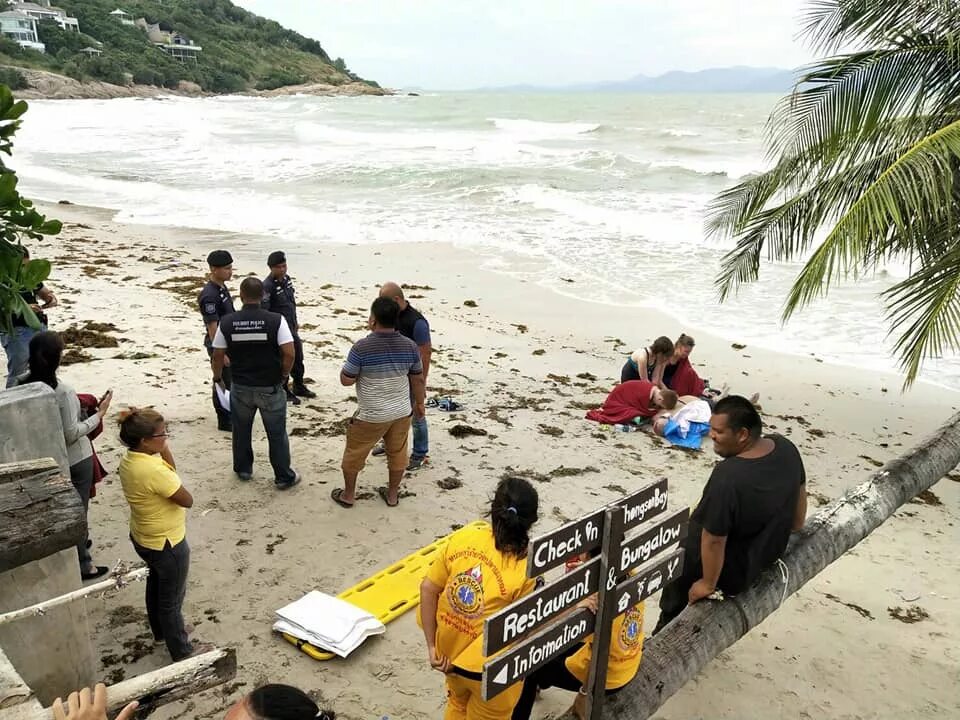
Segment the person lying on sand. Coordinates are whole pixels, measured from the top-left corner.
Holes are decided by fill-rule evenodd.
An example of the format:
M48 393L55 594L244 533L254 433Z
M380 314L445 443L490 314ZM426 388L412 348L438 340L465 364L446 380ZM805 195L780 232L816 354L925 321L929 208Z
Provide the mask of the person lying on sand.
M648 380L634 380L620 384L612 390L600 408L588 411L585 418L607 424L631 423L638 418L653 418L660 409L672 409L677 405L678 395L670 389L663 390Z

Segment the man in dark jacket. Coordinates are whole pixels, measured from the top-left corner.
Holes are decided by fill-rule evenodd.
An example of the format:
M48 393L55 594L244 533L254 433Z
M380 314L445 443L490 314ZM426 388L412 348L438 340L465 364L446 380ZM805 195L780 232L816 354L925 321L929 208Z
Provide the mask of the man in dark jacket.
M295 405L300 403L299 397L315 398L316 394L304 386L304 356L302 342L299 336L299 327L294 287L290 278L287 274L287 262L284 251L275 251L270 254L267 261L270 273L263 281L264 292L261 305L263 309L281 314L286 320L294 340L295 359L291 372L293 381L292 388L288 384L285 388L288 401Z
M246 277L239 288L243 309L221 319L213 343L213 383L221 384L225 358L229 354L233 378L229 401L233 430L233 468L240 480L249 481L253 474L252 426L255 414L259 410L267 434L270 459L277 489L287 489L299 483L300 476L291 468L289 442L286 430L286 398L284 390L295 357L293 337L284 316L261 309L260 304L263 294L263 283L255 277Z
M396 302L400 310L396 326L400 334L414 341L418 347L423 369L423 380L426 385L432 354L432 347L429 323L423 315L407 302L401 287L396 282L387 282L381 286L380 297L390 298ZM426 464L429 450L427 421L425 412L421 415L415 406L412 421L413 437L412 450L407 471L416 471ZM373 454L382 454L375 450Z

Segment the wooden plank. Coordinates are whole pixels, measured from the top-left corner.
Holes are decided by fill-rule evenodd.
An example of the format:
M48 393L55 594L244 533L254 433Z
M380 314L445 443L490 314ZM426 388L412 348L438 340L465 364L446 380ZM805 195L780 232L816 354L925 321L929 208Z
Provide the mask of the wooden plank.
M617 570L625 523L624 512L613 509L607 509L605 516L604 530L601 548L601 577L589 675L586 687L586 717L592 720L600 720L602 715L613 620L617 615Z
M32 699L33 693L20 676L0 647L0 709L22 704Z
M52 471L43 471L22 476L27 470L23 468L20 479L0 484L0 573L48 556L75 545L84 537L86 529L86 517L79 497L70 480Z
M9 623L28 617L40 616L52 609L61 605L68 604L86 596L121 589L131 582L145 580L150 572L148 568L139 568L128 572L122 563L118 563L118 567L114 569L113 574L105 580L39 603L20 609L0 614L0 626Z
M107 690L107 713L111 718L128 704L135 700L141 704L136 717L145 717L158 707L176 701L190 698L203 691L222 684L236 676L236 653L234 649L228 648L211 651L110 686ZM37 703L33 702L0 711L0 720L49 720L52 716L52 708L44 709Z

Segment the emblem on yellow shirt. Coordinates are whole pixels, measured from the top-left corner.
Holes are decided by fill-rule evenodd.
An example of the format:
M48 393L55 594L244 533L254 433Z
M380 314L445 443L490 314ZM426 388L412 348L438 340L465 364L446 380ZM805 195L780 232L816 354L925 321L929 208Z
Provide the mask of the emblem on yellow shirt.
M642 641L643 613L634 607L627 611L622 624L618 639L621 649L624 653L633 654L639 650Z
M478 565L468 571L460 574L455 577L449 587L448 594L449 603L456 612L468 618L480 617L483 612L483 591L481 566Z

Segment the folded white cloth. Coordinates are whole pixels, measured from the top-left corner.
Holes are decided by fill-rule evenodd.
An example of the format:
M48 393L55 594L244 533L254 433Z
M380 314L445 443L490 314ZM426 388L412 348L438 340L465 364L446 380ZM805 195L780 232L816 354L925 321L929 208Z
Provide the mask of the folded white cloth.
M373 615L345 601L318 591L312 591L304 597L276 611L277 619L272 628L276 631L289 634L345 658L362 643L368 636L385 633L385 626Z

